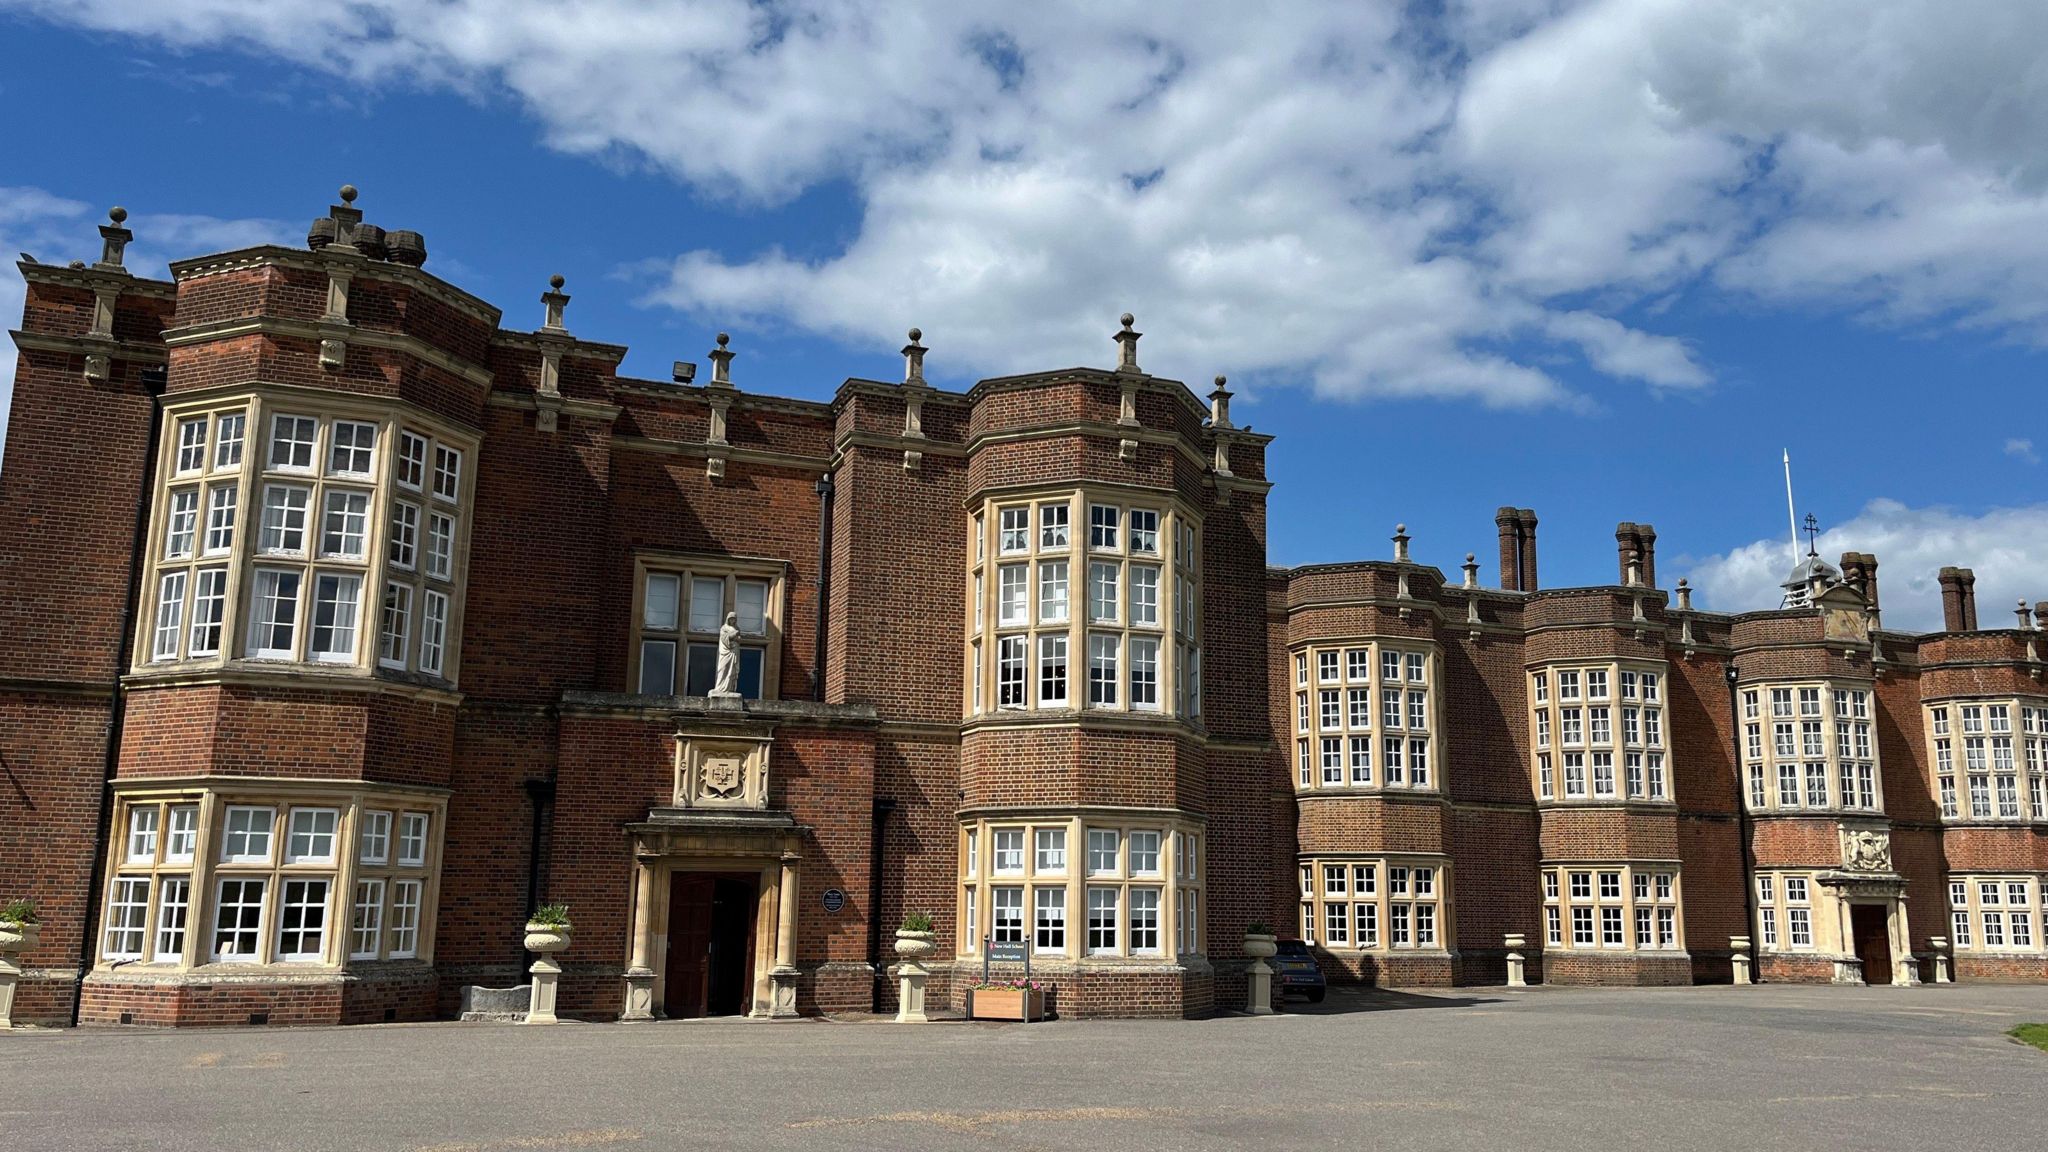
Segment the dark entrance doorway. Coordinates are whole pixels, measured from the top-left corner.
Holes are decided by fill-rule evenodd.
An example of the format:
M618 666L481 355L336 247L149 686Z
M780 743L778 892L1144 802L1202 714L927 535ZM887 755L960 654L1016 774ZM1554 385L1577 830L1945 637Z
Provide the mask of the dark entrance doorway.
M1850 910L1855 952L1861 962L1864 982L1873 985L1887 985L1893 982L1892 957L1888 923L1888 907L1877 904L1852 904Z
M670 895L664 1010L669 1018L736 1015L747 1013L752 1007L754 932L758 896L756 878L750 875L712 873L678 873L673 876Z

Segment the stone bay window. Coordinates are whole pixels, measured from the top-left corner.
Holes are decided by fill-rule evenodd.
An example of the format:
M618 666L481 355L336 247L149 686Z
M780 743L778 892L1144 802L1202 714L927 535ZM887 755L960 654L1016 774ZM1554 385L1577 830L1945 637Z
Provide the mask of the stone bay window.
M1663 697L1664 667L1645 663L1558 663L1532 669L1528 674L1533 790L1539 804L1642 802L1669 803L1673 800Z
M1934 797L1946 822L2048 823L2048 697L2020 697L2001 699L1944 699L1924 706Z
M1056 960L1110 959L1166 961L1204 951L1201 847L1202 829L1179 813L1107 810L1076 815L1025 814L976 818L961 827L957 950L962 957L980 956L984 943L1026 946L1038 958Z
M1439 657L1432 645L1408 639L1362 639L1340 643L1318 644L1292 652L1295 783L1298 791L1369 791L1394 790L1435 793L1442 790L1441 705L1435 690Z
M181 398L167 407L148 551L147 606L138 627L137 671L276 665L314 666L371 675L379 669L455 681L475 438L400 405L362 406L352 398L267 389L226 397Z
M1747 683L1738 690L1744 801L1752 811L1800 812L1839 811L1882 812L1883 796L1875 740L1871 686L1852 682Z
M1330 951L1447 951L1450 947L1450 877L1447 857L1435 856L1317 857L1303 859L1298 866L1301 890L1300 937Z
M969 715L1069 709L1198 717L1201 693L1199 529L1191 514L1164 496L1088 490L992 500L971 521L966 705Z
M250 781L226 788L222 782L142 781L122 785L116 801L98 958L101 971L157 974L218 966L338 969L378 961L431 962L445 798L440 792L322 782Z

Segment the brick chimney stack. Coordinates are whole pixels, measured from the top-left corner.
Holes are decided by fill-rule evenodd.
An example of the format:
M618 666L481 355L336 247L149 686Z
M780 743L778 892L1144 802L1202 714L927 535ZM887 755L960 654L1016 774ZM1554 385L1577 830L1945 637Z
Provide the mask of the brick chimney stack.
M1878 579L1878 560L1873 554L1854 552L1843 552L1840 558L1840 566L1844 582L1857 590L1863 598L1867 607L1875 612L1879 607Z
M1646 587L1656 587L1654 547L1656 536L1653 525L1622 521L1616 528L1617 557L1620 582L1625 585L1630 583L1629 573L1632 560L1636 568L1637 582Z
M1538 590L1537 547L1536 531L1538 522L1537 517L1532 509L1523 508L1516 511L1520 543L1520 591L1531 592Z
M1498 546L1500 585L1504 590L1521 591L1520 566L1520 552L1517 510L1511 506L1503 506L1497 509L1496 522L1498 533Z
M1943 567L1937 575L1942 591L1945 631L1953 632L1978 630L1974 601L1974 572L1968 568Z

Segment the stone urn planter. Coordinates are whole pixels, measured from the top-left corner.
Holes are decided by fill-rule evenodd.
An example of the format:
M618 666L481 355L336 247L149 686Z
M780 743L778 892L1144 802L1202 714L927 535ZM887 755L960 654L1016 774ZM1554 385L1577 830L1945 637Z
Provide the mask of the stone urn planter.
M9 906L7 915L0 917L0 1031L12 1030L12 1008L21 969L17 961L20 952L34 949L39 943L41 923L36 919L33 906L25 901Z
M543 906L524 926L524 947L539 956L530 967L532 983L528 1012L524 1024L556 1024L557 985L562 968L553 955L567 949L571 941L571 927L565 905L551 904Z
M936 948L936 933L930 930L919 928L902 928L895 933L894 949L898 957L899 1009L895 1018L897 1022L920 1023L929 1021L925 1009L925 987L929 974L923 962Z
M897 956L904 962L919 963L936 949L936 933L931 931L898 930L895 934L894 948Z
M545 956L566 950L570 943L570 924L545 924L530 922L525 927L524 947L528 951L541 954Z
M1274 1015L1272 1004L1272 969L1264 962L1277 953L1277 937L1262 925L1253 925L1244 933L1242 950L1252 961L1247 970L1247 1013L1254 1015Z
M0 954L24 952L35 949L39 944L41 926L39 922L0 920Z

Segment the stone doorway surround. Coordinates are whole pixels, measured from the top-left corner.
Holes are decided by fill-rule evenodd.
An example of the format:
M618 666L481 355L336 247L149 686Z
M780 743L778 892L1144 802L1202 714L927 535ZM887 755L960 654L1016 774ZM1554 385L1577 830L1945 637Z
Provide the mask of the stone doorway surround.
M1843 821L1839 829L1843 868L1815 873L1815 883L1833 905L1835 958L1834 984L1919 985L1918 962L1911 952L1906 913L1906 879L1894 869L1889 840L1889 828L1885 823ZM1882 974L1865 973L1858 949L1853 908L1874 905L1884 907L1892 971Z
M677 718L672 804L651 809L646 821L626 826L636 867L623 1020L654 1020L656 1005L664 1003L670 893L675 875L696 872L751 874L755 879L753 986L747 994L747 1016L758 1018L796 1017L797 969L794 962L801 850L806 829L787 812L767 809L772 721L750 718L736 706L731 716Z

